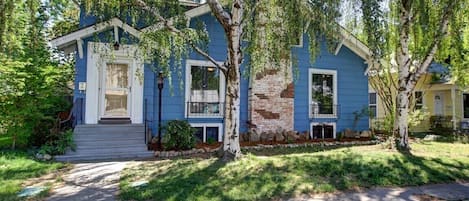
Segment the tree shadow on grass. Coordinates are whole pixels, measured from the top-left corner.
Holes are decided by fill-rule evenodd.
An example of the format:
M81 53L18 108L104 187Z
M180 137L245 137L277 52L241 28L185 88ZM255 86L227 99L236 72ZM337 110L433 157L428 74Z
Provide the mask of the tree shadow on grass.
M469 172L460 171L469 168L469 163L444 159L419 157L406 154L367 155L345 150L343 151L324 154L312 155L305 154L275 155L269 157L249 155L239 161L229 163L225 163L216 159L177 159L165 161L152 168L160 168L151 178L149 185L143 188L131 188L128 183L134 175L130 174L123 177L121 181L128 181L123 184L120 196L124 200L262 200L276 198L289 197L304 193L314 193L331 192L339 190L350 190L358 188L368 188L380 186L412 186L430 183L439 183L469 178ZM292 153L310 153L312 150L291 149Z

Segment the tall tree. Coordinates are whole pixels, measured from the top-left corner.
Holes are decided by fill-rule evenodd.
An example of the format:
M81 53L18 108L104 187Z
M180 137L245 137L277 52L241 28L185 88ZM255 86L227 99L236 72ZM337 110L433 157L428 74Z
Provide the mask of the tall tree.
M417 82L423 74L427 72L429 65L434 61L442 61L451 56L451 68L455 75L465 71L468 58L468 46L464 46L464 33L467 33L469 20L469 1L465 0L454 1L450 0L387 0L362 0L361 4L367 41L374 54L375 63L396 63L397 69L397 88L395 130L400 135L399 146L406 149L410 148L408 138L408 118L411 97Z
M0 17L0 113L0 134L6 134L12 137L12 147L19 145L24 146L33 144L31 136L36 139L44 138L40 134L47 134L51 128L49 123L55 121L56 112L67 109L63 106L63 95L67 95L67 83L73 75L70 66L59 65L59 61L51 59L51 53L46 46L48 26L52 17L59 15L57 6L67 2L63 0L0 0L0 6L1 10Z
M145 32L139 42L142 52L151 53L145 56L151 58L158 63L158 67L164 71L166 75L180 71L182 59L186 57L188 52L193 50L214 64L226 77L225 114L225 124L223 144L224 158L230 160L238 158L241 154L239 142L240 114L240 86L241 72L240 67L244 60L245 51L250 55L248 70L251 75L258 72L262 72L267 66L275 68L285 67L290 68L281 64L290 58L290 47L295 41L291 38L298 38L304 30L309 37L311 57L314 61L315 56L319 49L319 41L325 38L332 42L337 38L338 28L336 22L339 15L339 0L312 1L308 0L293 0L289 1L273 0L235 0L223 2L216 0L206 0L212 13L223 28L226 38L227 50L226 59L223 64L217 63L206 50L209 42L207 33L202 25L197 28L186 27L186 20L183 15L184 8L180 5L178 0L163 1L159 0L98 0L84 0L85 8L92 14L103 20L113 16L128 16L145 18L145 23L162 25L162 29L150 29ZM170 59L174 61L175 65L169 66ZM242 43L245 38L249 43Z

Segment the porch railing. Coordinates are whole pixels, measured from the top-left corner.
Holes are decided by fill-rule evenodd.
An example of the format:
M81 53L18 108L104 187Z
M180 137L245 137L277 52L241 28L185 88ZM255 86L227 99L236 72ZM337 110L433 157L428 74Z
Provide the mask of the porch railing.
M60 129L69 128L73 129L77 126L75 125L82 124L83 122L83 98L76 98L72 106L72 108L65 119L61 119L59 123L59 127Z
M188 117L219 117L223 116L224 107L224 103L222 102L187 102L187 111Z

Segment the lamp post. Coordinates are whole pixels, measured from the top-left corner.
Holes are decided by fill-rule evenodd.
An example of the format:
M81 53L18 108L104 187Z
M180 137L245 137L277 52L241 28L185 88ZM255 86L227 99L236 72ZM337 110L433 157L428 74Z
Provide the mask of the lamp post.
M159 91L159 95L158 110L158 144L159 148L163 148L161 146L161 119L162 111L161 113L162 107L162 92L164 85L164 76L162 71L159 72L159 73L157 82Z

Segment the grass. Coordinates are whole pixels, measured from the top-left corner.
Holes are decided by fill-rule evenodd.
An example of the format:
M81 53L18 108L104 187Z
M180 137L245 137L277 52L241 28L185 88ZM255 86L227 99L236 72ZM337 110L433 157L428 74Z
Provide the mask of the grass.
M11 147L12 141L11 137L7 136L4 136L0 134L0 149L10 148Z
M18 200L17 193L21 190L23 182L31 178L35 178L59 169L64 167L65 165L61 163L45 162L40 162L36 161L29 155L25 152L17 151L0 151L0 200Z
M294 196L303 193L318 193L379 186L407 186L446 182L469 179L469 144L438 142L422 142L412 144L413 148L411 155L382 149L381 145L348 147L325 150L320 147L281 149L270 149L266 151L248 153L244 158L238 161L226 164L221 162L214 158L179 159L143 162L125 169L121 178L121 199L126 200L262 200ZM130 186L130 182L146 179L150 182L147 187L135 188Z

